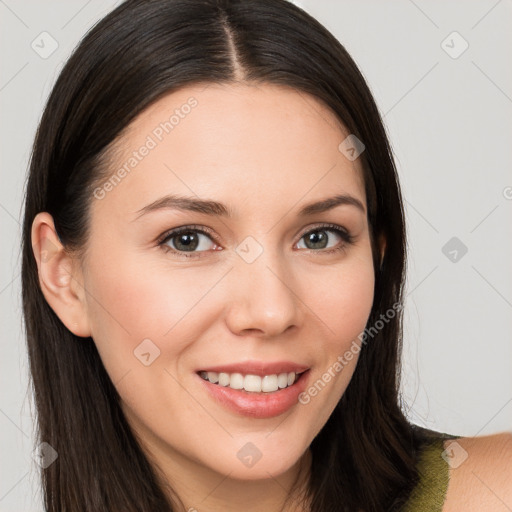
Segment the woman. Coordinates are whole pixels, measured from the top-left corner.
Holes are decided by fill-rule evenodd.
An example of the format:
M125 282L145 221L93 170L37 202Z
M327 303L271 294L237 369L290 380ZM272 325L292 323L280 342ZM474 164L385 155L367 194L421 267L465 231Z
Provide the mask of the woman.
M510 434L468 439L420 428L407 422L399 403L402 292L405 264L405 232L400 188L383 125L367 85L347 52L329 32L305 12L285 1L127 0L90 30L64 67L51 94L34 142L26 199L23 254L23 299L31 369L38 413L39 441L45 443L41 466L46 510L136 511L203 510L301 511L468 510L480 499L488 511L497 501L510 502ZM492 499L468 484L474 471L492 486Z

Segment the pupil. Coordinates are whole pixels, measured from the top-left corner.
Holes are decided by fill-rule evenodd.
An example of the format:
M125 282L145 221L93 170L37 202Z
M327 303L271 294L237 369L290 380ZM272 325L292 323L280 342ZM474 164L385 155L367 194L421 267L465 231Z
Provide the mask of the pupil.
M183 248L186 250L193 250L197 248L198 244L197 235L193 233L186 233L178 236L178 240L177 249L181 250ZM184 247L179 247L181 245Z
M324 231L320 231L309 234L308 238L307 236L308 241L312 243L314 247L312 248L325 248L327 240L327 236L326 236Z

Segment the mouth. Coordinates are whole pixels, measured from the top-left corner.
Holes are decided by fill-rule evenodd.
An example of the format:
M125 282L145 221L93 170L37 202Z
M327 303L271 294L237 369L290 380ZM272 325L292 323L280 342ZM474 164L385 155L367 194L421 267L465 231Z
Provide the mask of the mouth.
M249 373L205 370L201 370L196 373L208 397L232 413L253 418L270 418L283 414L299 404L299 395L306 389L311 369L295 368L299 371L272 373L255 372Z
M298 372L284 372L277 374L261 375L222 372L202 371L198 372L199 376L210 383L235 390L241 390L250 393L273 393L294 385L303 373L308 370Z

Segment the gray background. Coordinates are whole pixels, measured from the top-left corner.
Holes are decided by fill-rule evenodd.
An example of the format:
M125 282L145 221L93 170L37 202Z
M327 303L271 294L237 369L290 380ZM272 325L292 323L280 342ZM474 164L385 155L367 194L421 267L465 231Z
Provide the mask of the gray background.
M370 85L387 127L403 186L409 238L409 263L405 315L404 370L402 384L404 407L412 421L426 427L463 436L486 435L512 429L512 257L511 217L512 209L512 68L506 58L512 44L512 0L446 1L407 0L367 1L304 0L297 2L336 35L356 61ZM62 65L85 31L120 2L92 0L80 1L0 0L1 73L0 78L1 158L0 222L2 231L0 289L2 336L1 340L0 407L0 511L42 511L36 467L32 459L33 409L28 389L27 360L21 317L19 244L23 188L32 141L46 99ZM51 50L49 36L39 36L45 30L58 42L58 48L44 59L30 46L34 40L41 52ZM466 40L470 47L459 55Z

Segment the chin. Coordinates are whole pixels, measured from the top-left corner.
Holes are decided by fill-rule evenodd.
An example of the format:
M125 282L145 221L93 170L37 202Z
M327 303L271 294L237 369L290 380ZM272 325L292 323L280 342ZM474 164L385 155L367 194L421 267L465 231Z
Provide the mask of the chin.
M242 447L235 450L237 451L220 454L214 469L218 472L226 475L229 474L230 478L249 481L252 480L263 480L272 477L277 477L285 473L299 463L304 450L301 450L297 447L292 448L284 443L281 443L277 449L273 449L268 442L265 448L262 441L259 444L261 448L257 448L256 444L250 441L243 443L236 443ZM219 457L226 463L219 467Z
M228 470L230 478L247 481L266 480L270 478L276 478L285 473L295 465L299 460L289 460L287 464L282 461L272 460L264 462L262 458L251 467L245 467L241 464L233 464Z

